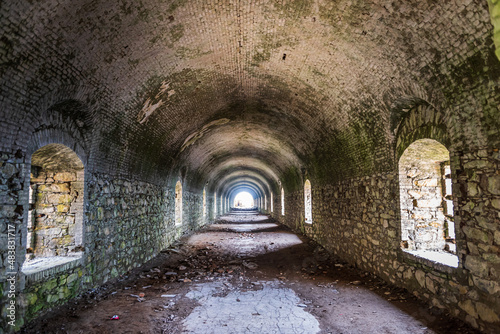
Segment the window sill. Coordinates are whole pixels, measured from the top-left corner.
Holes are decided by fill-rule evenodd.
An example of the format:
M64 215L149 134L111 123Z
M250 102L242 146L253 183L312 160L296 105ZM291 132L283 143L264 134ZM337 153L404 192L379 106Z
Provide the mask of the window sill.
M429 267L434 268L443 272L451 273L458 268L459 261L457 256L453 254L444 252L428 251L409 251L402 249L402 254L404 259L408 261L412 261L420 263Z
M71 256L62 256L46 257L36 258L30 261L26 261L23 266L21 271L26 275L26 283L42 281L49 277L53 276L58 273L60 273L79 266L82 265L83 253L79 253Z

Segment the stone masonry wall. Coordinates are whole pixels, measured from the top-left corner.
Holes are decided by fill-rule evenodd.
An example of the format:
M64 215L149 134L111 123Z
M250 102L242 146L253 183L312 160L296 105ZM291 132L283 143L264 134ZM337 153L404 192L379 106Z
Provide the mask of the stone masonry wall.
M446 309L456 316L487 333L497 333L500 329L500 157L498 149L482 149L476 151L455 153L451 152L454 193L458 205L455 209L457 248L459 259L459 268L453 268L411 255L400 249L401 229L399 199L398 172L383 173L340 182L334 185L321 187L312 185L313 223L310 227L304 224L304 205L303 190L286 196L286 216L273 215L292 229L305 233L333 253L363 270L371 272L389 282L405 288L434 307Z
M445 249L445 228L452 226L452 221L445 216L443 205L444 201L442 168L441 164L430 161L425 161L414 159L411 164L404 164L400 160L399 176L400 194L403 247L412 250L431 250L436 251Z
M20 319L22 324L36 317L48 309L57 306L62 305L72 298L78 295L81 291L82 276L84 272L82 266L77 263L77 265L68 265L58 268L42 279L39 278L35 280L26 279L26 286L19 298L18 304L19 308L24 314Z
M2 266L0 266L0 302L2 302L2 311L0 328L10 328L6 321L13 321L18 328L22 323L22 319L17 309L17 305L12 318L7 318L7 315L13 315L6 308L10 301L6 297L13 289L17 297L12 300L17 304L20 289L20 285L22 277L19 273L26 253L21 251L21 244L23 229L23 220L25 208L22 203L24 197L23 180L24 179L23 158L20 154L5 152L0 152L0 227L1 231L0 240L0 258L2 262ZM12 276L10 273L18 273L15 277L15 285L8 284L7 278Z
M26 275L21 270L26 251L29 182L25 185L22 180L29 180L29 173L23 159L5 153L0 155L0 217L2 229L1 255L3 263L1 277L4 283L8 272L16 273L16 327L6 325L8 310L7 292L9 285L5 283L1 284L2 306L2 328L10 329L19 328L26 322L54 307L63 304L87 289L94 288L119 275L148 261L182 235L200 227L207 222L202 213L202 194L183 191L183 225L174 226L174 188L157 185L124 177L115 177L100 173L85 172L85 200L83 230L83 257L66 265L56 267L45 270L41 273ZM8 225L15 226L15 257L14 266L10 269L7 244Z
M85 282L91 286L105 282L109 279L140 265L154 257L161 250L167 247L184 233L198 228L206 223L202 218L202 195L183 190L183 223L175 227L175 191L173 187L166 188L139 181L130 181L126 179L115 179L99 174L91 175L87 183L89 198L86 212L88 219L86 226L85 240L87 258Z
M81 229L81 222L77 225L77 217L83 213L83 180L78 181L77 172L45 172L43 171L31 176L30 189L30 206L33 205L29 212L28 223L28 246L29 254L26 256L64 256L71 252L77 251L81 243L77 244L75 241L75 236L77 227ZM82 231L77 231L80 235Z

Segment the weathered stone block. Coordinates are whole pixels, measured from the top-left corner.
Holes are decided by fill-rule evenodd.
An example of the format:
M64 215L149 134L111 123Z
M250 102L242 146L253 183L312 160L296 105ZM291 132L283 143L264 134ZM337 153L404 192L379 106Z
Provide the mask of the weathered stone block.
M495 176L490 176L488 179L488 191L492 194L496 195L500 195L500 175L493 175Z
M500 245L500 231L495 231L494 236L495 243L498 245Z
M433 280L428 276L426 278L426 288L434 294L436 294L437 291L436 290L435 281Z
M437 187L438 183L438 180L436 179L426 179L424 180L419 180L415 181L415 184L420 187Z
M475 256L470 255L466 257L464 267L468 269L475 274L481 277L487 277L489 272L489 266L488 262L487 262L481 258L476 256Z
M485 321L488 322L496 322L500 321L500 319L497 313L493 309L486 305L480 302L479 301L476 305L477 312L480 318Z
M465 227L463 230L465 234L468 238L475 239L482 242L487 243L489 243L488 242L490 238L488 233L476 228Z
M425 288L426 286L426 277L425 273L421 270L417 270L415 273L415 276L417 280L420 285L421 286Z
M480 189L477 183L473 182L468 182L467 184L467 188L468 196L473 197L477 196L481 194Z
M431 199L429 200L416 200L416 207L425 208L430 208L439 207L441 204L442 200L440 199Z
M67 280L67 284L71 284L74 281L78 279L78 273L72 273L72 274L68 276Z
M463 309L466 313L472 317L477 319L478 317L474 304L471 300L464 300L466 301L459 302L458 305L461 309Z
M473 276L472 278L475 285L477 287L484 292L493 295L500 292L500 284L497 282L490 280L482 279L478 277Z
M490 168L493 166L489 161L485 160L473 160L464 164L464 167L468 169L474 169L474 170L486 168Z
M60 173L55 173L53 177L55 181L62 182L67 182L76 181L76 175L75 173L65 172L58 172Z

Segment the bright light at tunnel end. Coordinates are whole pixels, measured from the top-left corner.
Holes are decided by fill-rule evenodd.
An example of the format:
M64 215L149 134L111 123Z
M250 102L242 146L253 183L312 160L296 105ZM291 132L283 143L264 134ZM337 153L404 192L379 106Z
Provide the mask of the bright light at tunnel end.
M254 206L254 199L253 197L250 193L246 192L241 192L236 195L236 196L234 200L233 207L238 208L253 208Z

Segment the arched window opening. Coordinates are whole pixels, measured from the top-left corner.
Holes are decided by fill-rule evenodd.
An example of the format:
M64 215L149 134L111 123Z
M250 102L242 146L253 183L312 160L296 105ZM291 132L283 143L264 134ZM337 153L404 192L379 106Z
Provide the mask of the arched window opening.
M281 214L284 215L285 215L285 201L284 190L282 187L281 192Z
M235 196L233 206L236 208L252 208L255 206L255 202L253 197L250 193L246 192L240 192Z
M215 191L214 196L214 217L218 216L217 215L217 194Z
M206 201L206 190L204 187L203 192L203 217L205 220L206 216L206 208L207 210Z
M267 204L267 196L265 193L264 202L264 208L267 212L268 205Z
M304 191L305 211L305 223L312 224L312 199L311 184L309 180L305 180Z
M59 257L80 257L83 250L83 219L84 185L84 165L75 152L62 144L49 144L34 152L31 158L31 169L29 195L29 213L27 225L27 243L26 260L22 270L27 270L33 264L42 267L44 262L49 268L52 263L61 264L64 260Z
M220 206L220 213L223 214L224 212L223 207L224 199L225 198L221 197Z
M182 206L183 202L182 195L182 185L180 181L177 181L175 189L175 225L182 225L182 212L183 210Z
M454 267L458 267L458 258L456 254L455 231L453 212L452 185L449 151L440 143L431 139L422 139L414 142L406 149L399 161L399 174L401 217L401 244L403 249L417 256L424 257Z
M271 192L270 196L271 195L270 205L271 207L271 212L274 212L273 208L274 209L273 197L273 193Z

